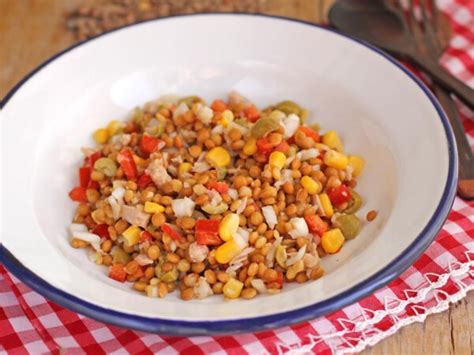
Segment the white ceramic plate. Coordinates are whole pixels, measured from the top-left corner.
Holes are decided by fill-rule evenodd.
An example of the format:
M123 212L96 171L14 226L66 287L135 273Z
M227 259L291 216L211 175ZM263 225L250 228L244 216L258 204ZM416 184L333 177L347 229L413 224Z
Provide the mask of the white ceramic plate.
M0 259L10 271L36 290L61 305L100 320L142 330L173 334L210 334L260 330L295 323L324 314L355 301L387 283L408 267L429 244L444 221L454 199L457 167L455 144L445 116L437 102L424 86L390 57L367 45L311 24L285 19L251 15L204 14L150 21L111 32L66 50L37 69L7 95L1 112L2 156L2 244L0 248ZM224 96L234 89L262 106L285 99L293 99L311 110L311 120L319 122L324 129L335 129L341 133L347 150L364 156L368 162L357 189L366 201L359 216L373 209L380 211L377 219L364 227L358 238L345 244L341 253L323 259L327 274L318 281L286 287L279 295L258 297L252 300L225 301L220 297L184 302L174 294L162 299L148 298L130 289L130 285L117 283L107 278L105 270L88 261L84 251L72 249L68 244L67 227L73 215L74 205L68 198L68 191L73 187L81 157L79 148L90 141L90 132L112 119L123 118L133 108L164 94L199 95L207 99Z

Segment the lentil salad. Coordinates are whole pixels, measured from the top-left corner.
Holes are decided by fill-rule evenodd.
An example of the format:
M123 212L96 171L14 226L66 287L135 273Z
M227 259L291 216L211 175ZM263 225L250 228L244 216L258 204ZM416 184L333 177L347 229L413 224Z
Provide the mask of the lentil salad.
M292 101L284 101L261 110L237 93L231 93L227 101L217 99L209 106L198 96L180 98L171 96L161 97L132 112L128 121L113 121L93 133L97 148L83 148L84 162L79 171L79 185L70 191L69 197L78 204L70 229L72 248L89 248L91 261L107 267L109 277L120 282L132 282L134 289L152 297L164 297L177 288L183 300L200 299L216 294L223 294L226 299L241 298L250 299L261 293L274 294L280 292L286 282L302 283L320 278L324 273L319 258L338 252L346 241L356 237L363 224L355 214L362 205L361 196L354 190L364 166L364 159L357 155L346 155L338 133L330 130L321 135L319 126L304 124L309 112Z

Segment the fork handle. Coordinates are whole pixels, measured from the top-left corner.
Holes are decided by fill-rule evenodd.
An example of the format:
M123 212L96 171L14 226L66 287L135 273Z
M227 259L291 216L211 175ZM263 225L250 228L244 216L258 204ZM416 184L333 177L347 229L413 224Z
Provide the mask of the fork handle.
M474 90L472 89L449 73L436 62L431 59L431 58L421 54L415 53L411 56L420 67L428 73L436 83L455 95L472 110L474 110Z
M449 119L455 138L458 152L459 166L459 173L458 192L459 196L465 199L474 199L474 156L467 138L454 101L446 90L435 85L434 91Z

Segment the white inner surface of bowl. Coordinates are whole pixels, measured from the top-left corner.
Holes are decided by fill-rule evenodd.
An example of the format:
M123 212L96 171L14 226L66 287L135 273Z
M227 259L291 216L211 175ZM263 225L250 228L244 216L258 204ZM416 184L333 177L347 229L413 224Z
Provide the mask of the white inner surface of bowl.
M60 57L35 74L11 99L2 111L3 184L2 208L4 244L25 266L52 285L79 298L103 307L141 316L188 320L226 320L274 314L295 309L328 299L361 282L383 268L413 242L432 216L441 197L447 179L448 158L445 134L435 109L417 84L382 56L345 38L324 30L296 22L251 16L201 15L150 22L114 32L82 45ZM323 260L327 273L321 280L300 285L287 285L279 295L258 297L249 301L224 301L221 296L187 302L181 301L175 293L163 299L148 298L130 288L131 284L121 284L107 278L105 269L90 262L84 251L70 248L68 230L75 206L68 198L68 192L77 182L77 169L82 161L80 146L92 145L91 132L112 119L124 119L131 109L163 94L198 95L208 100L225 95L235 89L261 106L287 99L295 100L311 110L311 120L319 122L324 130L334 129L341 133L347 151L363 155L368 163L357 187L365 202L359 214L364 220L368 210L379 210L379 217L372 223L366 223L359 237L345 244L341 252Z

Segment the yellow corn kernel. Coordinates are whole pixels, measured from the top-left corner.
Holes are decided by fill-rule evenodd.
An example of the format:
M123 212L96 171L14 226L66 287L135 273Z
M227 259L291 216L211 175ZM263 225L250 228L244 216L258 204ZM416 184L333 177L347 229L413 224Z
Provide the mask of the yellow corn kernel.
M101 129L96 130L93 135L94 140L99 144L104 144L108 142L109 136L108 130L106 129L101 128Z
M286 158L285 154L279 151L274 151L276 152L272 152L269 158L269 162L270 166L275 167L279 168L277 169L282 169L284 166L286 162Z
M113 121L110 121L106 128L110 137L121 132L124 126L124 123L120 121L116 120L111 120Z
M325 193L321 194L320 193L319 197L322 207L326 217L330 218L333 216L334 212L333 207L328 195Z
M229 110L224 110L221 115L221 120L220 118L219 122L222 126L226 127L234 120L234 116L233 112Z
M322 142L331 148L332 148L340 152L344 152L344 148L342 143L336 131L332 130L325 133L322 138Z
M144 207L144 211L147 213L152 213L150 214L159 213L163 213L165 210L164 206L160 205L160 204L148 201L146 201Z
M232 239L227 241L216 249L215 257L217 262L221 264L225 264L229 262L236 256L240 253L241 249L234 239Z
M346 168L349 163L349 160L346 155L345 155L334 150L330 150L325 153L324 158L324 163L329 166L341 170Z
M132 246L138 243L139 241L141 231L139 227L132 225L126 229L122 234L124 238L126 246Z
M240 219L238 215L234 213L230 213L224 217L220 223L219 228L219 234L222 240L224 241L228 241L232 239L234 234L236 233L239 226Z
M303 176L300 181L305 190L311 195L317 194L318 193L322 190L322 186L320 183L309 176Z
M233 278L230 278L223 287L223 293L226 298L233 299L239 298L240 295L244 284L240 281Z
M345 238L343 234L340 229L336 228L323 233L321 240L321 244L325 252L331 254L338 252L344 243L345 242Z
M184 162L179 165L178 171L179 175L183 175L184 174L192 169L192 164L187 162Z
M208 152L206 156L206 159L209 164L215 167L223 167L227 166L230 162L231 161L231 157L227 150L221 147L215 147Z
M365 164L365 160L361 157L356 155L351 155L347 158L349 159L349 163L352 167L353 168L352 175L356 177L359 176L363 169Z
M248 156L250 156L254 154L257 150L256 139L252 138L248 139L243 148L243 153Z

